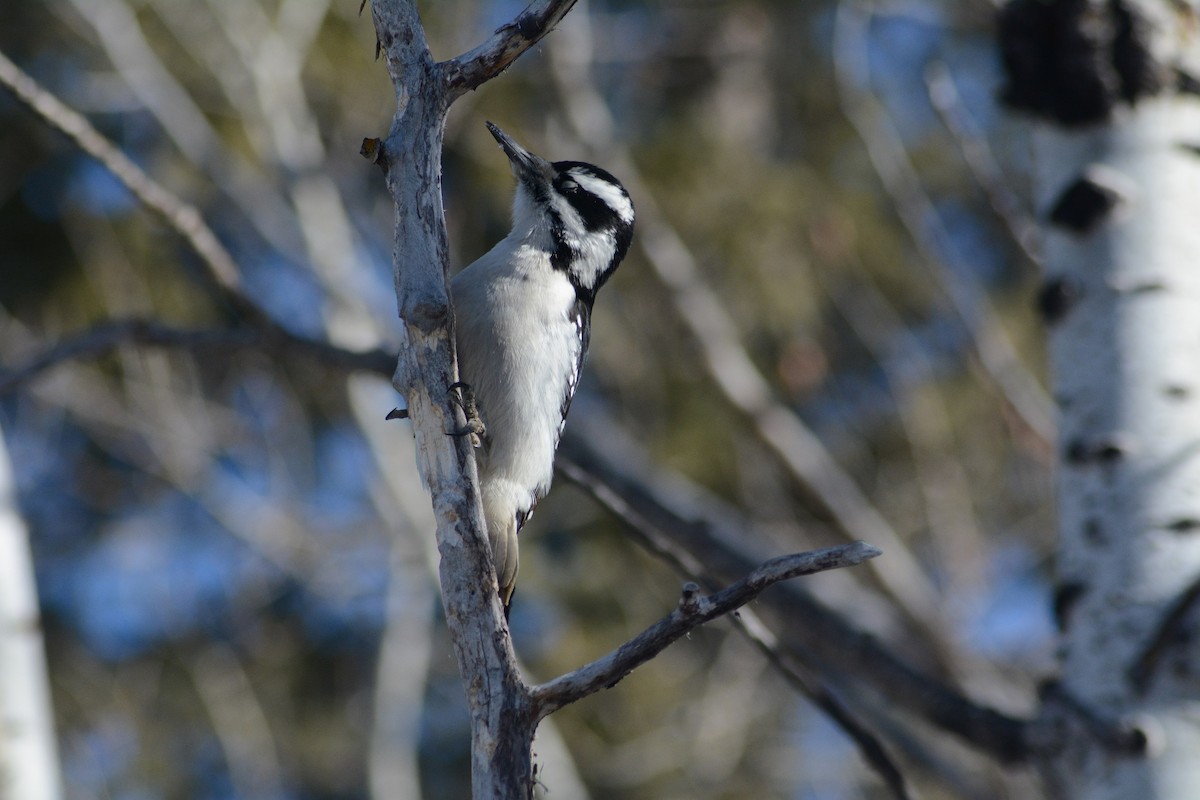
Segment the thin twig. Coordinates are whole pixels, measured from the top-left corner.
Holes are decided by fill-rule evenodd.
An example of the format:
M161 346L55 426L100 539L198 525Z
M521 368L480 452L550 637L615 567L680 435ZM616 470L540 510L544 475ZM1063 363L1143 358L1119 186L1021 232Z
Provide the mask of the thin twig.
M289 259L300 260L304 252L296 245L301 236L291 208L277 188L277 177L271 175L241 148L229 146L190 93L171 72L146 37L145 20L126 0L67 0L92 28L96 44L103 49L115 72L144 111L152 116L180 155L221 191L266 242ZM174 16L185 15L204 30L206 13L202 3L169 3L152 3L158 17L169 26ZM199 65L208 62L207 34L196 30L180 31L173 25L176 40ZM229 71L238 65L219 44L214 56L221 66L210 68L221 85L229 86ZM243 123L257 119L254 115L243 116ZM252 142L258 138L249 130L246 137Z
M890 706L910 712L1007 764L1025 761L1031 756L1027 722L978 704L909 665L866 631L812 597L799 583L785 583L758 602L773 609L786 627L779 637L785 648L821 674L834 674L880 695ZM709 498L696 486L672 493L664 488L662 473L648 469L645 455L610 421L604 421L603 452L596 436L578 421L567 431L557 461L560 471L626 520L643 519L638 538L654 539L657 550L677 554L683 551L709 575L742 575L757 563L744 534L752 525ZM616 507L608 504L614 496L621 501Z
M773 632L750 609L743 609L730 618L739 629L795 690L806 697L843 731L858 749L860 754L869 767L875 771L896 800L910 800L911 796L904 776L879 739L864 723L860 721L840 698L787 655Z
M83 150L101 163L148 208L160 216L166 224L182 236L200 257L204 268L202 274L205 282L245 317L256 320L266 315L243 294L239 270L232 256L204 221L198 209L159 184L94 127L85 117L67 106L0 52L0 84L6 87L45 122L67 136Z
M391 356L379 350L356 353L290 332L274 320L244 292L236 262L197 209L155 181L79 113L71 109L0 52L0 85L6 86L47 124L63 133L103 165L146 206L184 238L200 258L200 275L209 288L235 310L244 322L259 330L257 334L247 331L179 331L157 323L136 320L110 323L78 336L0 379L0 392L13 386L23 368L30 376L62 360L105 352L123 341L179 347L205 347L210 342L286 348L302 352L323 362L348 369L390 373Z
M965 108L950 70L944 62L934 60L925 69L925 81L931 103L955 141L970 172L986 195L995 214L1004 224L1014 242L1033 265L1041 265L1041 234L1038 226L1014 192L1008 185L1003 172L986 140Z
M754 644L786 681L827 714L857 746L864 760L876 771L898 800L908 797L903 775L891 760L881 742L838 700L813 677L803 675L799 666L786 655L774 632L767 627L751 609L744 608L730 618L740 631ZM706 584L713 582L714 572L708 569L687 549L679 542L658 532L655 522L609 484L604 483L568 453L557 461L556 467L560 474L598 499L602 505L626 524L631 535L645 549L672 565L677 572L692 580ZM691 523L698 528L704 523Z
M972 341L975 359L992 385L1025 426L1047 448L1055 441L1056 420L1052 403L1036 378L1025 368L983 289L968 277L972 271L964 266L949 268L946 261L956 257L956 247L923 184L893 124L862 84L870 77L867 62L870 9L860 0L842 0L837 6L834 29L834 66L842 111L864 143L869 158L897 214L926 265L949 301L949 309Z
M865 761L876 771L898 800L908 797L902 775L875 736L853 717L852 713L813 678L801 675L799 667L785 655L776 636L751 609L743 608L730 618L741 632L753 643L787 682L807 697L833 720L857 746ZM591 494L627 525L632 537L644 548L673 566L681 575L703 584L713 583L713 575L696 557L678 542L656 533L654 523L612 487L596 479L594 475L568 455L559 459L556 466L561 475Z
M184 329L172 327L153 320L135 318L105 322L67 337L40 354L8 370L0 370L0 395L10 392L48 370L69 360L99 357L124 344L173 348L196 352L202 351L259 350L272 353L293 353L339 369L371 372L387 377L394 366L394 356L383 350L356 352L343 349L322 341L311 340L274 328L268 331L257 328L207 329Z
M741 580L710 596L699 596L699 587L693 583L686 584L679 605L663 619L600 659L532 689L537 716L541 717L604 688L609 688L694 628L737 609L753 600L767 588L782 581L827 570L857 565L882 553L878 548L861 541L824 549L777 557L762 564Z
M536 0L526 7L516 19L502 26L483 44L458 57L441 63L448 96L451 102L458 96L474 89L502 72L557 25L575 4L576 0Z

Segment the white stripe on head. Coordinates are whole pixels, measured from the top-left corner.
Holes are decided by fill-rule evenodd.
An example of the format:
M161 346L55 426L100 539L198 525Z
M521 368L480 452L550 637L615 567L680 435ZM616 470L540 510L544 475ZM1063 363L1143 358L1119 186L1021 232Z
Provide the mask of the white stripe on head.
M632 223L634 216L634 209L631 201L625 192L619 187L584 170L575 168L568 171L569 175L586 191L601 199L627 224Z
M550 198L550 207L557 212L563 227L563 232L567 237L570 243L574 246L577 241L587 236L587 229L582 217L578 211L566 198L556 192L552 192Z

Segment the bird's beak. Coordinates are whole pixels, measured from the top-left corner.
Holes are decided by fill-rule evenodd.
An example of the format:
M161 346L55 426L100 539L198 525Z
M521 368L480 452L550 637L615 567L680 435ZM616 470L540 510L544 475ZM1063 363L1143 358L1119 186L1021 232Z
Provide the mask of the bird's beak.
M550 171L550 165L546 160L526 150L496 125L490 121L485 124L508 158L514 175L523 182L543 182Z

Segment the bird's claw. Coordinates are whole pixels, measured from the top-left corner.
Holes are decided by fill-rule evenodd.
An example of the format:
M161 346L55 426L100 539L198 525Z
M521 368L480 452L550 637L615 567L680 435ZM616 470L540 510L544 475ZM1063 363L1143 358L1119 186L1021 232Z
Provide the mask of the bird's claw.
M462 410L466 418L466 424L448 432L448 435L457 437L470 435L473 447L479 447L486 434L486 428L479 413L474 393L470 385L459 380L449 387L452 402Z

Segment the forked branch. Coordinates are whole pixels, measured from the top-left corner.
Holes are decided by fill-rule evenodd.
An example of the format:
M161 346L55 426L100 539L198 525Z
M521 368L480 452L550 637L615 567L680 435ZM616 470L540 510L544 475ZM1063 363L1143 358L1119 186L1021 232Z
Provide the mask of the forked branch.
M512 21L497 29L487 41L465 54L442 63L447 95L451 101L465 92L473 90L503 72L520 56L554 28L575 4L576 0L535 0Z
M732 612L753 600L767 588L782 581L831 569L857 565L881 554L880 549L860 541L845 545L778 557L765 562L741 580L710 596L701 596L699 587L693 583L685 584L678 607L660 621L607 655L574 671L532 689L535 712L540 719L564 706L605 688L609 688L693 629L716 618Z
M779 633L783 648L823 675L834 676L879 694L889 707L903 709L1005 763L1020 763L1033 757L1029 721L1004 713L975 701L915 668L854 622L815 599L800 583L785 583L761 602L779 612L776 618L783 623ZM558 468L627 524L638 541L689 575L738 575L751 568L755 562L742 532L754 528L749 521L715 504L692 487L681 493L676 479L666 482L647 467L647 458L609 422L604 427L604 449L596 447L598 440L576 426L568 432L559 451Z

